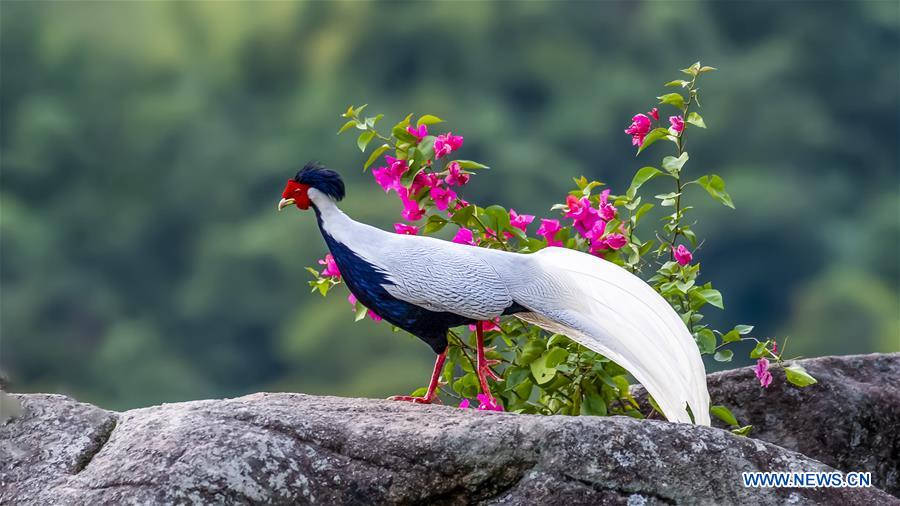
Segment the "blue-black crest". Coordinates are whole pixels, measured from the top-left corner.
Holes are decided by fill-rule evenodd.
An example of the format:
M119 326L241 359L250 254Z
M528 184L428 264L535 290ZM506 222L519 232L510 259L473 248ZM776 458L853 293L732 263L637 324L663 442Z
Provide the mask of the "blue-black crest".
M337 201L343 200L345 193L345 185L338 173L315 161L310 161L301 169L297 173L294 179L297 183L305 184L322 192Z

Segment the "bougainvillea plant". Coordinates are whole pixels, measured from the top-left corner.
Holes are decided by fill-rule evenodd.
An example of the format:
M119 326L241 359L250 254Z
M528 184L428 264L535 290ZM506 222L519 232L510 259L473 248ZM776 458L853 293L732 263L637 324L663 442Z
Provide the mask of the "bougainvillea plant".
M384 191L399 198L401 221L393 225L397 234L439 234L470 246L528 253L550 246L571 248L594 254L643 276L677 310L694 337L701 353L723 363L733 359L732 345L746 340L756 343L750 357L757 358L756 375L763 389L772 383L771 367L783 368L789 383L802 387L816 382L800 365L786 362L775 340L751 337L752 326L738 325L724 333L703 323L706 307L724 308L722 294L707 280L701 280L699 241L692 222L685 218L692 209L687 200L705 194L731 209L734 205L722 178L715 174L688 176L687 132L708 127L696 109L700 108L698 81L705 74L716 69L697 63L681 71L687 76L664 85L678 90L663 95L649 112L635 115L625 131L640 156L658 141L667 146L659 163L638 168L629 187L616 192L584 177L574 179L576 187L550 209L550 216L538 218L496 205L481 206L463 199L462 194L476 172L488 166L456 156L463 151L464 137L437 126L444 122L434 115L407 116L385 133L377 127L384 115L363 117L366 106L348 108L341 116L347 120L337 133L356 132L356 144L363 154L376 142L363 165ZM474 370L475 345L474 328L452 330L441 390L444 400L455 399L463 408L478 403L478 409L511 411L520 413L649 416L655 409L643 412L630 391L631 379L622 367L559 334L553 335L510 316L486 324L487 356L494 368L496 401L479 395L479 382ZM321 269L310 268L313 290L325 295L342 282L331 255L325 255ZM647 182L657 178L668 179L671 191L650 196L641 193ZM725 406L712 406L711 413L734 427L736 433L747 433ZM382 320L349 296L356 319ZM645 217L657 205L666 211L661 225L655 229Z

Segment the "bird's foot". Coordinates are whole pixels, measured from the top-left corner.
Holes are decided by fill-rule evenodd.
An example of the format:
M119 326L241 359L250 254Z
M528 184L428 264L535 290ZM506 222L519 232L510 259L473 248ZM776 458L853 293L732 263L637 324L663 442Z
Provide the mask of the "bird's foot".
M491 369L492 365L500 364L502 362L499 360L491 360L485 359L483 363L478 365L478 374L481 379L485 377L490 378L496 381L502 381L501 377Z
M441 403L440 399L436 396L412 396L398 395L389 397L388 400L396 401L400 401L424 404Z

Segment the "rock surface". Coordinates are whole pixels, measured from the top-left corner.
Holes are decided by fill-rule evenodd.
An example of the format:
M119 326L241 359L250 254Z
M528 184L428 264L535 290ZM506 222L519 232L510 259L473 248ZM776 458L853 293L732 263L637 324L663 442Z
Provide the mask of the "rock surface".
M783 370L772 370L775 378L769 389L759 388L751 367L711 374L707 379L712 403L728 406L741 423L755 426L749 436L802 453L842 471L871 471L875 486L900 497L900 353L819 358L797 361L818 380L817 384L802 388L793 387L786 382Z
M734 436L720 429L614 417L539 417L372 400L309 396L300 394L256 394L235 399L186 402L113 413L57 395L19 394L24 414L0 426L0 504L140 504L155 503L494 504L897 504L899 500L877 489L754 489L741 486L741 471L830 471L829 465L764 441ZM864 452L857 443L839 458L855 458ZM885 446L896 443L896 427L881 440ZM722 389L730 380L713 376L710 384ZM807 366L825 388L832 381ZM760 434L776 434L774 418L769 429L762 427ZM757 416L736 410L740 418ZM877 360L864 357L849 357L853 360ZM896 457L896 446L886 454ZM761 395L776 395L771 389Z

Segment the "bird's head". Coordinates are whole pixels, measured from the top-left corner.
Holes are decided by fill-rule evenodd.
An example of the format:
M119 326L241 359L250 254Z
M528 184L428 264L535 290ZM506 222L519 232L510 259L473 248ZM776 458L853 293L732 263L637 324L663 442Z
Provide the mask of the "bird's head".
M296 176L288 181L278 205L278 211L292 204L302 210L308 209L311 204L310 191L314 190L336 201L340 201L345 195L345 189L343 181L338 173L324 167L317 162L310 162L297 172Z

